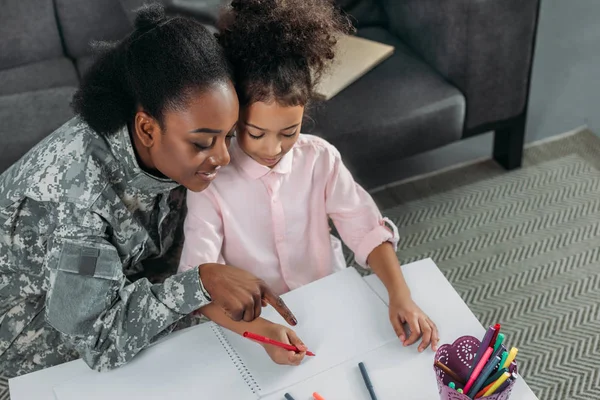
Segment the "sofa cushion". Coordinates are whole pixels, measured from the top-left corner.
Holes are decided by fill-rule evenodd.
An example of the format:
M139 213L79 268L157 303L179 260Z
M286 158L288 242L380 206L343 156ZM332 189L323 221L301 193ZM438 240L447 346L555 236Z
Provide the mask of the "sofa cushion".
M388 32L378 28L369 28L359 31L360 36L395 46L395 54L328 101L317 105L310 113L315 122L314 129L307 125L307 130L325 138L337 147L346 161L356 169L384 163L392 159L403 158L448 144L461 138L465 114L465 99L459 91L448 83L436 72L422 61L405 45Z
M2 0L0 7L0 69L6 69L47 59L53 59L63 56L63 51L55 16L52 0Z
M86 1L76 0L56 0L56 6L67 54L72 58L76 59L92 53L92 49L90 45L91 41L111 41L120 40L132 30L133 26L123 5L119 0Z
M75 68L71 60L63 57L63 58L52 59L3 70L0 70L0 96L18 93L65 86L77 87L79 83Z
M0 174L21 157L32 147L45 137L71 118L74 114L70 106L70 101L76 89L75 87L64 87L4 96L0 96L0 138L2 138L2 145L0 149Z

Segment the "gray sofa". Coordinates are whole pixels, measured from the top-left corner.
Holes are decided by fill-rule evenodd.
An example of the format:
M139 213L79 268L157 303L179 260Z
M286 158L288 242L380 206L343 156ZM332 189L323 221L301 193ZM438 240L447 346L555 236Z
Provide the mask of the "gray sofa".
M308 130L326 138L337 146L348 164L362 183L368 186L368 178L374 171L387 174L391 163L483 132L495 131L494 158L507 169L518 168L521 163L533 51L540 0L338 0L338 4L352 16L360 36L395 45L394 55L329 101L314 106L310 113L314 123L305 125ZM90 40L118 40L131 29L132 13L144 0L105 0L97 2L78 0L5 0L0 15L0 121L0 135L5 143L0 150L0 172L26 152L31 146L71 117L70 99L90 61ZM205 23L214 22L221 0L173 0L167 3L169 13L195 16Z
M374 171L385 174L394 160L424 152L476 134L495 131L494 158L508 170L521 166L530 76L539 5L537 0L342 0L338 4L354 17L359 36L394 45L396 49L394 55L354 84L314 111L315 131L334 143L360 176L367 176Z
M111 0L93 1L71 0L3 0L0 9L0 136L2 143L0 150L0 173L18 159L34 145L74 115L70 105L72 96L79 85L80 78L92 62L90 40L118 40L132 30L133 16L132 10L141 4L142 0Z

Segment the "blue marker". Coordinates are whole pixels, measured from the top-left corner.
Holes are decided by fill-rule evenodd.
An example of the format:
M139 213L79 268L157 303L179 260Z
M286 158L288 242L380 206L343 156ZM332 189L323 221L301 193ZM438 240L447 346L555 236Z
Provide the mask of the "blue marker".
M492 372L493 370L500 361L500 357L498 355L494 355L488 362L472 386L467 395L472 398L476 395L483 386L484 383Z
M284 396L286 400L296 400L288 393L287 392Z

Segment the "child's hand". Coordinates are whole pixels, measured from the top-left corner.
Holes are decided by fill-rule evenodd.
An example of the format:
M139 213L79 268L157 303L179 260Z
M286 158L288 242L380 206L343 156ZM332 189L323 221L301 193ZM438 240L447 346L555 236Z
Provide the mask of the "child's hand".
M422 341L418 348L419 353L423 351L431 344L432 350L436 351L439 340L439 334L435 324L416 304L410 296L394 295L390 297L389 314L392 325L396 333L405 346L413 345L422 335ZM410 331L410 335L407 339L403 324L408 323Z
M299 348L303 352L297 353L283 349L279 347L267 344L262 344L270 357L275 363L283 365L300 365L306 354L307 348L304 344L298 337L294 331L282 325L273 323L262 319L256 333L271 339L287 344L293 345Z

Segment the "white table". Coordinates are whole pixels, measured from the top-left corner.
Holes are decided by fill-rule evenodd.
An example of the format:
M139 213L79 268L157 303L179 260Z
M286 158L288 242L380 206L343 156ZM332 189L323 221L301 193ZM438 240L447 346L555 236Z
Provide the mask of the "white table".
M416 345L405 349L399 342L389 344L332 369L325 374L319 375L294 386L290 391L296 399L307 400L314 391L318 392L328 400L342 399L347 400L369 398L356 365L361 361L365 363L380 400L403 398L414 400L438 399L435 377L432 367L433 352L429 350L419 354L416 350ZM441 343L450 343L460 336L467 335L482 337L486 331L442 274L432 260L426 259L402 267L404 275L411 290L414 299L438 326L441 337ZM56 385L96 372L90 370L82 361L78 360L17 378L11 379L9 383L12 400L55 400L53 389ZM510 400L538 400L523 379L519 379L514 388ZM367 282L383 300L387 303L387 294L382 284L376 276L365 277ZM268 400L276 400L283 399L283 391L264 398ZM511 343L511 337L506 337L507 343L518 347L518 343ZM176 335L168 340L177 340Z

